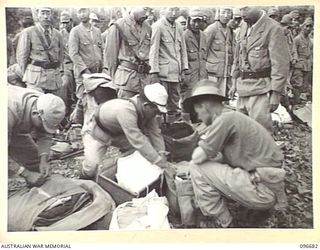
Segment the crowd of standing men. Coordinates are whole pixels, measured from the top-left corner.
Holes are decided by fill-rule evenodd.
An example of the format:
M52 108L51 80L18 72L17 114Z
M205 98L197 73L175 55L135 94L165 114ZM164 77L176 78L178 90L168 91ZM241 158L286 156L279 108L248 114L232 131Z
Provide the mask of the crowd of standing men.
M267 148L253 157L253 165L260 161L263 166L282 167L281 158L271 138L272 130L271 113L277 109L281 101L284 105L289 92L293 93L293 104L299 104L301 92L310 92L312 85L312 39L313 21L309 16L300 24L297 20L297 11L293 11L280 18L277 8L270 8L267 12L258 7L242 6L238 8L225 7L217 8L214 23L207 25L208 15L199 8L190 9L188 18L180 18L179 7L162 8L159 20L151 20L152 9L145 7L135 7L125 17L112 21L104 34L96 25L98 17L87 8L77 8L77 15L81 23L74 27L70 13L64 11L60 13L61 31L52 27L53 8L43 7L37 9L37 21L34 25L30 18L25 19L26 28L16 35L12 45L15 64L8 66L8 82L16 87L9 86L9 134L13 136L9 142L9 155L16 160L33 165L39 165L38 161L28 158L40 156L40 173L48 173L48 148L51 140L49 136L60 126L65 126L68 121L83 125L83 140L85 151L82 178L94 178L109 145L130 145L152 163L162 168L167 165L163 138L155 117L161 113L166 113L163 120L170 122L190 116L193 122L198 119L191 114L195 110L200 120L206 123L206 117L220 115L223 109L220 103L238 95L237 109L262 125L267 131L243 117L228 113L227 119L239 119L242 123L218 125L219 131L211 131L211 137L199 149L194 151L193 161L200 164L216 153L211 147L218 134L222 137L241 124L247 124L239 127L240 139L252 135L252 131L244 131L247 126L254 128L261 141L261 146ZM30 183L39 185L43 180L41 175L34 175L24 168L12 169L25 177ZM20 133L29 134L34 127L46 135L37 140L39 152L30 137L21 137ZM220 223L224 226L229 226L232 219L225 208ZM194 103L194 110L188 109L183 103L191 98ZM267 207L274 202L268 194L267 201L261 201ZM218 97L219 102L213 102L206 99L208 95ZM200 80L205 80L203 87L194 88ZM222 151L229 145L222 143L218 149ZM201 185L194 189L202 197ZM266 137L270 142L267 147L261 139ZM206 210L207 204L204 200L202 211ZM198 174L194 173L195 188ZM244 154L239 152L237 162ZM198 96L205 101L199 104ZM200 89L209 89L208 94ZM231 156L230 165L235 162ZM199 183L204 181L199 177Z

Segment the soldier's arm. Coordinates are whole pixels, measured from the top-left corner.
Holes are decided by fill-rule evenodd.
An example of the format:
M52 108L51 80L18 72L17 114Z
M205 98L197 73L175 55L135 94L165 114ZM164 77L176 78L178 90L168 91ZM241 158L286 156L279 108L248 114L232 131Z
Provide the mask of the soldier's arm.
M161 33L161 29L159 25L152 25L152 29L151 44L149 55L149 63L151 68L150 73L159 73L159 52Z
M64 70L63 66L64 54L65 46L64 48L63 38L61 33L57 32L57 34L59 38L59 58L60 68L62 72Z
M18 42L16 56L17 62L19 65L23 75L25 72L31 49L31 41L28 30L24 30L21 34L19 39Z
M206 36L207 49L208 53L211 46L213 40L215 36L216 30L214 25L209 25L204 31L205 36Z
M117 69L118 65L118 56L120 48L120 36L118 28L114 25L112 25L109 29L108 36L107 34L106 40L106 44L104 52L104 56L103 60L104 64L104 68L107 68L110 75L113 77Z
M138 123L138 119L136 111L133 109L129 109L128 107L127 112L123 112L119 113L117 117L120 125L123 131L131 146L141 153L142 157L143 156L149 161L154 164L154 163L158 162L161 158L161 157L156 150L152 145L148 137L144 134L142 132L138 126L137 121Z
M148 136L153 146L156 150L158 152L165 151L165 146L163 137L161 133L161 129L159 127L158 122L156 118L154 118L148 123L147 128L147 130Z
M280 26L276 26L271 30L268 49L270 57L271 65L271 91L274 91L280 94L282 93L286 84L289 73L290 57L286 39Z
M183 33L182 26L180 30L181 38L181 50L182 60L181 58L182 62L182 70L187 70L188 68L188 60L186 44L185 37Z

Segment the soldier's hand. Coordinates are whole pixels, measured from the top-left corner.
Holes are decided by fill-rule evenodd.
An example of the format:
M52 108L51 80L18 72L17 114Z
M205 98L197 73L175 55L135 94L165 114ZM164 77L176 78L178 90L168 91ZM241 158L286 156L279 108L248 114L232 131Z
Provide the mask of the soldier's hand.
M278 107L280 103L281 95L281 94L275 91L272 91L270 95L270 111L271 113L275 111Z
M40 173L45 177L49 176L50 174L51 168L50 164L46 161L42 161L44 162L40 162L39 169L40 167Z
M152 73L151 76L151 81L152 85L154 83L160 83L160 81L158 73Z
M26 182L31 186L36 186L36 187L40 186L44 183L46 179L42 174L35 172L30 171L26 169L21 173L21 176L25 178Z
M236 92L236 82L237 80L233 78L232 79L232 86L231 86L229 91L228 94L229 98L233 100Z
M182 70L181 77L181 81L184 82L186 73L186 70Z

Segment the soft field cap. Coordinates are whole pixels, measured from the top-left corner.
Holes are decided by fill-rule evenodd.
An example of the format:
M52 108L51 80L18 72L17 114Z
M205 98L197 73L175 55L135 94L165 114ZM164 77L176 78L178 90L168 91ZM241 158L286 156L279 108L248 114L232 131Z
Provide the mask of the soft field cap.
M54 134L58 128L58 126L61 122L63 119L65 115L65 105L62 99L59 97L52 94L43 94L38 97L36 104L37 110L42 120L43 126L46 131L51 134Z
M99 20L96 14L94 13L90 13L89 18L93 20Z
M204 19L205 13L200 9L191 9L189 15L191 19Z
M110 88L115 89L115 87L111 80L111 78L108 74L104 73L94 73L92 74L83 74L83 83L85 88L88 93L94 90L98 87L106 87Z
M153 83L155 84L146 85L144 88L144 93L147 99L151 102L157 106L160 111L160 112L165 113L167 112L166 106L167 104L168 95L166 89L159 83Z
M61 23L66 22L70 22L71 21L71 17L69 13L65 11L61 12L60 18L60 22L63 22Z

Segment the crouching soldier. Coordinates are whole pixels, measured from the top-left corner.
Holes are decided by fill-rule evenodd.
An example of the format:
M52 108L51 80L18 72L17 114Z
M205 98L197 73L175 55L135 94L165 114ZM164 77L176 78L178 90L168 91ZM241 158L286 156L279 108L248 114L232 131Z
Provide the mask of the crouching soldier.
M48 161L48 156L51 144L52 134L54 134L65 115L65 105L62 99L52 94L44 94L35 90L8 85L8 149L9 157L21 165L21 167L13 164L9 164L9 170L25 178L28 183L33 186L39 186L44 182L45 176L49 174L50 168ZM33 133L37 140L37 144L29 133Z
M142 93L129 99L114 99L106 102L98 107L92 120L90 132L83 135L84 151L85 158L82 170L82 178L95 178L98 168L102 161L109 145L128 150L128 146L136 150L150 162L162 168L166 168L167 164L166 158L162 156L165 149L164 141L156 117L160 112L165 113L168 95L164 87L158 83L145 86Z
M284 192L284 178L285 172L282 168L283 157L272 137L262 125L241 113L224 107L222 101L227 100L211 80L202 80L194 87L190 96L183 103L184 107L189 110L194 109L200 119L208 128L205 138L201 140L192 155L192 161L191 175L196 201L203 215L208 216L208 220L214 222L214 227L231 227L233 220L223 196L238 202L247 208L259 210L266 210L274 207L283 209L286 205L286 196ZM220 151L224 158L219 160L216 157Z

